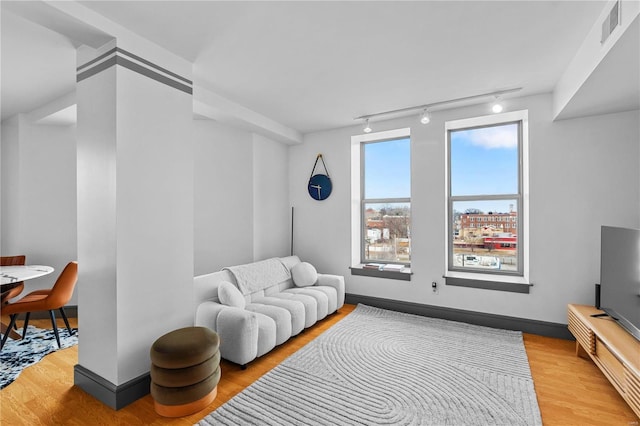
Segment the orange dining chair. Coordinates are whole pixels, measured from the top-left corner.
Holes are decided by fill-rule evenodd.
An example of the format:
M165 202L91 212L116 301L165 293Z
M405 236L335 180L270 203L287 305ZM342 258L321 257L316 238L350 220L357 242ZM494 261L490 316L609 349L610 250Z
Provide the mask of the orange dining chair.
M32 292L15 302L9 303L2 307L3 313L10 316L10 321L9 330L15 325L18 314L22 313L26 313L25 321L22 336L24 339L26 332L30 314L32 311L49 311L53 329L59 348L61 347L58 329L56 324L54 310L59 309L70 336L73 334L63 308L66 303L71 299L77 280L78 266L76 261L68 263L50 290L37 290ZM0 350L3 348L9 334L6 332L0 344Z
M2 286L2 291L0 294L0 306L4 306L10 299L14 298L19 295L23 291L24 287L24 282L18 282L16 283L6 284ZM0 266L8 266L25 265L26 259L26 255L19 255L15 256L4 256L0 257Z

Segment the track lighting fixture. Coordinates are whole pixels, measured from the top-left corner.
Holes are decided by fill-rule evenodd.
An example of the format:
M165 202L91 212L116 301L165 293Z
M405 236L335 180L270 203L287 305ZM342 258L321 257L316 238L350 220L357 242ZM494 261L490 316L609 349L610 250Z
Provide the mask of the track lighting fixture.
M369 120L368 117L365 121L363 128L363 132L368 133L370 133L372 130L369 124Z
M426 124L430 123L431 119L430 120L430 115L427 109L424 109L420 119L420 121L422 124Z
M480 98L495 97L495 100L492 106L492 111L495 113L499 113L503 111L503 108L499 101L500 95L519 91L523 89L520 87L517 88L507 89L486 93L447 100L422 105L387 111L364 115L355 118L355 120L365 120L363 131L369 134L372 130L369 124L369 118L387 115L393 115L397 116L420 110L424 111L423 112L420 117L420 122L427 125L431 120L429 109L455 103L469 102Z

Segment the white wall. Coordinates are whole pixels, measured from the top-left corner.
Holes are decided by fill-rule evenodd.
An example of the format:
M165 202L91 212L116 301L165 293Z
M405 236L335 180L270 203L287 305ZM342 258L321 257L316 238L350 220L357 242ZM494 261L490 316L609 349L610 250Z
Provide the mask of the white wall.
M251 262L253 258L253 179L252 160L253 144L251 134L245 131L237 130L211 120L193 120L195 157L194 162L195 191L194 196L194 237L195 275L217 271L226 266Z
M2 255L26 254L28 264L40 264L52 266L56 269L51 275L27 281L24 294L42 288L50 288L66 264L77 259L76 198L76 147L74 126L47 126L30 123L24 115L18 115L2 123L2 200L3 204L2 225ZM77 305L77 290L68 304Z
M295 208L294 223L294 253L304 261L312 263L319 272L344 275L346 280L350 282L349 272L350 260L350 219L351 215L350 194L350 137L358 131L359 127L333 130L307 135L303 144L289 148L289 189L291 204ZM333 186L331 195L323 201L316 201L309 196L307 186L318 153L323 155Z
M290 254L290 222L289 193L288 146L259 135L253 134L253 204L254 208L253 217L253 260L260 260L272 257L282 257Z
M19 203L20 167L19 144L21 115L16 115L2 122L0 128L1 132L0 147L0 182L1 186L0 197L1 207L0 212L1 216L0 239L0 252L4 255L8 255L18 249L19 233Z
M316 265L319 271L345 275L348 293L561 323L566 323L566 303L593 303L594 283L599 282L600 226L605 224L640 228L640 196L638 111L552 122L551 94L510 100L505 111L529 109L530 151L530 262L530 276L534 286L528 295L444 285L445 231L445 140L444 121L488 115L488 105L483 105L435 112L429 125L421 125L415 116L371 124L375 131L410 127L412 143L412 278L410 282L350 275L350 137L361 132L360 125L307 135L303 145L290 147L290 198L296 209L295 238L296 254ZM333 194L323 202L313 201L307 194L306 185L315 156L319 152L324 155L334 186ZM432 293L431 281L439 282L440 292Z
M286 145L252 133L210 120L194 120L195 164L195 229L194 234L196 275L217 271L226 266L241 264L276 256L289 255L290 217L288 189L288 149Z

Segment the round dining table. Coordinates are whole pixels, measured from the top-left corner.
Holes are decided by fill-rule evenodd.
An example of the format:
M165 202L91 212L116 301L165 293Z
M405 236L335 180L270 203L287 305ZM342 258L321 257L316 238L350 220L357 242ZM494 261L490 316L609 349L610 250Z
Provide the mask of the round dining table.
M9 266L0 266L0 294L8 290L22 282L49 274L53 272L54 268L50 266L40 265L13 265ZM9 330L8 327L4 323L0 322L0 332L3 334L9 332L12 339L21 339L21 336L13 330Z
M13 265L9 266L0 266L0 285L5 285L25 281L43 276L53 272L54 268L50 266L38 265Z

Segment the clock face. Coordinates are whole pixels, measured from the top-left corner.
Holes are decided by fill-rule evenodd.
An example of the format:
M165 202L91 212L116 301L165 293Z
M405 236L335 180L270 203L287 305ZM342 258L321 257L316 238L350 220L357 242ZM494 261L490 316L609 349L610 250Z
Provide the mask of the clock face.
M309 195L316 200L324 200L330 196L332 189L332 184L330 179L327 175L321 174L316 174L309 179L308 188Z

